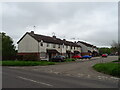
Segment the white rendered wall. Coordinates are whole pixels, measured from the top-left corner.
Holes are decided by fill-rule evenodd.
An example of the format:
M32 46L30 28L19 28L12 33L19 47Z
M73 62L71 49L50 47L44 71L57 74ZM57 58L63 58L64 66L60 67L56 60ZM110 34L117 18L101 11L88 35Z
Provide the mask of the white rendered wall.
M31 53L38 52L38 42L28 34L26 34L26 35L18 44L18 53Z

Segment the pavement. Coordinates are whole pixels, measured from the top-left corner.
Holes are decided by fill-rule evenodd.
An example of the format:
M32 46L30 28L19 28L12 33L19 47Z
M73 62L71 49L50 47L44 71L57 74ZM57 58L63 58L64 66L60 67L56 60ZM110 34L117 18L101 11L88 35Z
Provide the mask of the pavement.
M30 67L32 66L22 67L8 67L10 68L14 68L18 69L29 70L37 72L54 73L52 74L62 75L76 77L92 79L102 81L106 81L106 80L110 82L118 82L119 80L119 78L111 76L111 75L104 74L96 71L92 68L92 66L98 63L102 63L109 62L116 60L118 60L118 57L116 56L108 56L107 58L97 57L95 57L91 59L81 59L77 60L74 62L70 62L58 63L57 65L41 66L34 66Z

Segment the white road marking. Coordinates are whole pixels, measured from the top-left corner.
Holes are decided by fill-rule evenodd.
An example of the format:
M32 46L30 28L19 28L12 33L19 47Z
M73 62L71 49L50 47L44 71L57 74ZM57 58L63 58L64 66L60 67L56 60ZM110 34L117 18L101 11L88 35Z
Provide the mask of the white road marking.
M40 82L30 79L19 76L18 77L18 78L29 81L36 83L42 84L48 86L52 87L53 85L42 82Z

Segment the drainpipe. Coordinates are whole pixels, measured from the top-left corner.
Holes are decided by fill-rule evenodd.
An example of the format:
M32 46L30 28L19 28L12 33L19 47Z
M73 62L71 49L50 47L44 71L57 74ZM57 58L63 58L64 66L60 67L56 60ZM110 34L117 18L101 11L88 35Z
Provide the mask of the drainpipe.
M39 41L38 43L38 60L40 60L40 56L39 49Z

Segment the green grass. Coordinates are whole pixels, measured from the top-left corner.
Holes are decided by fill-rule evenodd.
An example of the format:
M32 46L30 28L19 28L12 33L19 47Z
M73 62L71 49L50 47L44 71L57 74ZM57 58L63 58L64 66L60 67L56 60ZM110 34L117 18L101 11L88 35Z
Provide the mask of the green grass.
M100 72L114 76L119 77L120 77L120 64L112 62L108 62L110 63L102 63L94 65L93 68L99 72Z
M5 66L32 66L43 65L41 66L48 65L54 65L55 63L55 62L41 61L0 61L0 65Z
M111 61L114 62L120 62L120 60L115 60L117 61Z
M65 59L65 62L75 61L77 59L71 58L67 58L69 59Z

